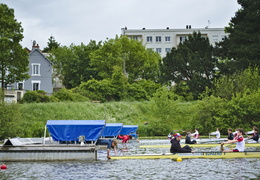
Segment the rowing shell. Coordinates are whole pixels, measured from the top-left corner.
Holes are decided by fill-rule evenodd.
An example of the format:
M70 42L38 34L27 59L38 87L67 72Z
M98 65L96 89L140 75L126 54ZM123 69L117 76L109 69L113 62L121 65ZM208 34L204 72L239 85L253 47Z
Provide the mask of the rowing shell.
M189 146L193 148L200 147L216 147L221 145L219 144L181 144L181 146L189 145ZM169 145L144 145L138 147L142 148L170 148L171 145L167 144ZM244 145L247 147L260 147L260 143L249 143ZM224 146L234 147L237 144L225 144Z
M246 152L201 152L189 153L169 154L142 154L123 156L111 156L111 159L174 159L176 160L177 158L188 159L196 159L200 158L211 159L220 159L239 158L260 158L260 151L248 151Z

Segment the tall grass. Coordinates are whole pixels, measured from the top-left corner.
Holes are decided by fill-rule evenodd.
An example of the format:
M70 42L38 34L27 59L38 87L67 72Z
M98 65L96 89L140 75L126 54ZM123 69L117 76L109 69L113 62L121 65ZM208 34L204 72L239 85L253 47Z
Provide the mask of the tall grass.
M102 103L80 102L66 102L44 103L37 103L21 104L20 107L21 115L20 120L17 125L20 131L18 135L21 137L39 137L43 136L45 125L48 120L106 120L107 123L122 123L126 125L139 125L139 130L140 136L155 135L157 134L149 133L146 131L153 131L156 125L156 122L152 123L160 118L155 116L155 113L151 103L152 102L116 102ZM174 121L178 122L174 126L169 128L173 130L182 128L182 123L187 120L180 115L179 119ZM186 108L191 105L186 103L182 104L182 102L178 107L181 109ZM143 124L148 121L148 126ZM165 120L161 118L160 123ZM149 127L150 123L155 125ZM167 135L166 131L164 134Z

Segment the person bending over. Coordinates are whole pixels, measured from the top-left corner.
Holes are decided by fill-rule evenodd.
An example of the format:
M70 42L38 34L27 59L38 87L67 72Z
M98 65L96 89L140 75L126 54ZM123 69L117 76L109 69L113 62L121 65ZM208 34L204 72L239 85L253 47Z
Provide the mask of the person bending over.
M111 148L114 149L114 153L117 154L117 149L116 151L117 144L117 140L113 140L109 139L110 140L102 139L103 140L99 139L98 140L96 143L96 145L107 145L107 158L110 159L111 159L110 156L110 150Z

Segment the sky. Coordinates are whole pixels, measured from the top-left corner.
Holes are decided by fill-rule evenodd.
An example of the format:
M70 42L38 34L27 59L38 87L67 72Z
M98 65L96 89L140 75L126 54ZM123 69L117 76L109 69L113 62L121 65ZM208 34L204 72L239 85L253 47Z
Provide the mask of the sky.
M41 49L47 46L48 39L53 36L57 42L64 46L68 46L72 44L79 45L83 42L86 46L91 40L102 41L116 37L116 35L121 35L121 28L127 27L129 29L164 29L168 27L171 29L181 29L186 27L186 25L190 25L194 28L203 28L209 25L209 28L225 28L240 7L236 0L146 0L37 0L0 0L0 3L4 3L10 8L14 9L15 19L22 24L24 38L21 45L30 49L34 39Z

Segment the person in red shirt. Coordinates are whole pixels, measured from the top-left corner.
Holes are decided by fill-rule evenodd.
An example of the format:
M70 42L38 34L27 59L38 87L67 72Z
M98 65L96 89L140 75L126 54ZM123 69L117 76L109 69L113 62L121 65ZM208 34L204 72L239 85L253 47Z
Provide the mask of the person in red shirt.
M221 143L221 147L223 147L224 144L229 144L236 143L236 148L232 150L233 149L229 150L225 150L222 152L243 152L245 147L245 143L243 135L242 135L244 131L242 130L244 129L237 129L237 136L233 139L235 140L229 140L226 142Z

